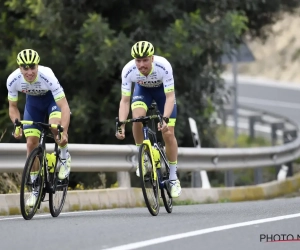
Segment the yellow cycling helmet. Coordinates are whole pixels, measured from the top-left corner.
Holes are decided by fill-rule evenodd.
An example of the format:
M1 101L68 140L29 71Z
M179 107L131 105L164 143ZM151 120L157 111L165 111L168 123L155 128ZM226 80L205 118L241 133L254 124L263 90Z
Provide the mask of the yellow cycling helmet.
M27 65L32 64L38 64L40 60L40 58L37 52L31 49L25 49L20 52L17 57L17 61L18 65L22 65L23 64Z
M131 54L133 58L142 58L146 57L151 56L154 54L154 48L152 44L150 42L146 41L139 41L133 45L131 50Z

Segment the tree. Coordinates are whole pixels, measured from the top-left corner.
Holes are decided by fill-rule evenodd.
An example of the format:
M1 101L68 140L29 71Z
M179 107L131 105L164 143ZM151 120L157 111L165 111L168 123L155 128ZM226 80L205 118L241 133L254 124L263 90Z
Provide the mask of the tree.
M133 143L131 129L127 127L126 141L120 142L114 138L114 118L118 113L120 94L120 74L125 63L130 60L130 47L138 40L144 39L152 42L158 55L165 56L173 66L178 107L178 116L176 130L179 146L190 146L192 142L187 126L188 116L195 118L199 127L202 146L217 146L214 137L214 123L212 116L222 102L224 83L220 76L223 70L219 60L223 52L223 44L228 43L236 47L245 35L264 38L268 35L268 26L280 18L281 11L292 11L299 5L299 1L259 0L226 0L218 1L196 0L187 1L177 0L144 2L140 1L112 1L20 0L0 1L2 13L0 21L1 48L0 64L3 69L0 73L1 82L5 83L8 76L16 67L15 59L18 51L25 48L33 48L38 51L41 57L41 64L52 68L65 90L72 112L70 132L70 143L99 143L104 144ZM8 117L5 85L3 83L0 95L0 129L13 129ZM7 133L3 141L14 141ZM24 98L19 105L21 111Z

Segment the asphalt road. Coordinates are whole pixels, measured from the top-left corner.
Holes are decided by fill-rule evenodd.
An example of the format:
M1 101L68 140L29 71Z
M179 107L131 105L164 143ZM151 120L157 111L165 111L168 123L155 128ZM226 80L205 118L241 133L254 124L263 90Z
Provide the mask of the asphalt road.
M246 105L254 108L261 109L278 114L285 116L297 122L298 125L300 125L300 85L285 83L278 83L274 81L259 80L248 78L250 77L237 76L238 86L238 103ZM228 83L232 83L232 77L226 77Z
M271 235L282 234L289 235L290 240L292 236L296 239L300 231L299 227L300 219L300 198L291 198L252 202L227 203L180 206L175 206L172 214L168 214L162 207L159 215L155 217L151 216L146 208L120 209L85 212L62 213L58 218L52 218L49 214L37 215L30 221L26 221L21 217L0 217L0 235L1 249L6 250L23 249L40 250L61 249L68 250L83 249L87 250L108 249L155 249L159 250L172 249L220 249L224 250L241 249L247 250L260 249L300 249L300 241L288 242L267 242L260 238L267 234L271 241ZM279 236L275 236L275 240L280 240Z

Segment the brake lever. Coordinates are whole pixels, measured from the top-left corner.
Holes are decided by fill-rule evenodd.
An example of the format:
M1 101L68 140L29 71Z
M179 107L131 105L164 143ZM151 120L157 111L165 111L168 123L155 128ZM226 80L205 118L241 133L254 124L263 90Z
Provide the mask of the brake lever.
M16 135L14 134L19 135L20 134L20 130L22 126L22 124L16 117L14 124L14 129L12 133L12 136Z
M61 141L63 130L64 130L62 126L60 124L57 126L58 134L58 140Z
M156 112L157 113L160 124L161 129L163 125L162 116L159 111L158 109Z
M116 134L115 132L116 136L119 131L120 135L122 132L121 125L120 127L120 122L118 117L115 118L116 124Z

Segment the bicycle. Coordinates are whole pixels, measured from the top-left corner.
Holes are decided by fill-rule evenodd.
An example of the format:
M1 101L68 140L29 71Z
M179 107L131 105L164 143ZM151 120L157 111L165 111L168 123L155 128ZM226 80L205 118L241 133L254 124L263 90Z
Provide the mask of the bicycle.
M14 133L19 134L21 128L24 124L31 125L39 125L42 129L39 141L39 145L31 152L27 158L22 175L20 195L20 204L22 216L26 220L32 219L38 209L40 209L41 202L47 201L45 198L47 192L49 195L49 206L50 212L53 217L57 217L62 211L66 197L69 181L69 177L63 180L60 180L57 175L59 170L57 165L60 160L60 151L55 140L54 152L50 153L46 153L46 136L54 139L53 135L51 132L50 128L57 129L59 140L61 139L61 134L63 131L63 127L58 124L50 124L39 122L20 120L16 119L14 125ZM27 205L26 203L28 199L27 195L32 195L32 191L38 192L38 196L34 205ZM56 205L55 201L58 201ZM61 192L62 196L59 195Z
M172 199L170 193L170 188L168 184L170 170L169 165L164 148L160 142L157 139L154 120L158 119L162 127L163 122L162 121L163 117L157 109L156 111L156 115L144 116L123 121L119 121L119 117L116 117L116 132L119 130L121 125L124 124L134 122L142 122L143 126L143 132L144 138L143 142L140 147L138 155L139 172L144 174L140 174L141 186L144 199L147 207L151 215L155 216L158 215L160 207L159 200L159 194L158 189L162 190L161 191L161 196L165 208L168 213L171 213L173 208ZM150 189L150 193L153 191L152 203L147 194L147 189ZM149 109L151 111L155 110L156 105L153 103ZM148 123L150 121L152 121L152 128L154 129L149 128ZM149 135L153 136L152 137L152 143L149 136Z

